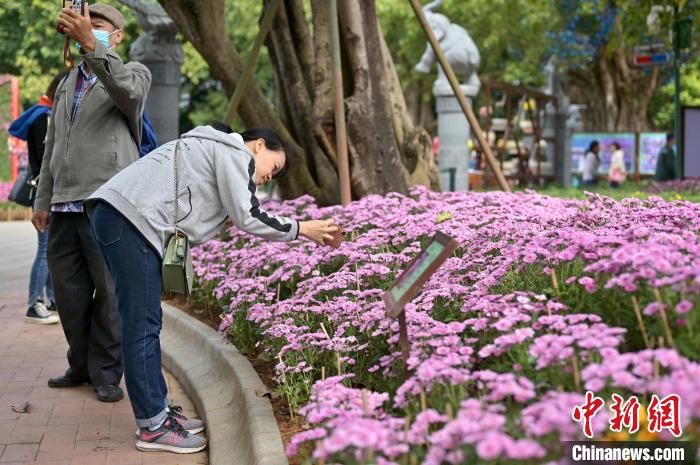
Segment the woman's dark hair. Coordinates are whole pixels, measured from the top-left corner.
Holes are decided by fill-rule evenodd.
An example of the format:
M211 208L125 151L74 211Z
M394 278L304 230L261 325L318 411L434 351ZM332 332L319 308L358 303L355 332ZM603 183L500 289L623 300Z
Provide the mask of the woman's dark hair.
M70 73L66 70L62 71L53 78L47 89L46 94L50 99L54 100L56 91L60 82Z
M596 140L591 141L591 142L589 146L588 151L592 152L596 147L599 147L599 142Z
M620 150L621 148L620 144L618 142L614 142L610 145L614 146L614 150Z
M285 155L285 163L281 170L274 175L272 179L276 179L285 175L289 168L291 160L291 151L284 146L279 135L269 128L252 128L245 131L240 134L245 142L254 141L258 139L264 139L266 148L273 151L282 151Z
M227 134L233 133L233 131L231 127L224 123L220 121L215 121L211 123L208 125L219 131L223 132Z

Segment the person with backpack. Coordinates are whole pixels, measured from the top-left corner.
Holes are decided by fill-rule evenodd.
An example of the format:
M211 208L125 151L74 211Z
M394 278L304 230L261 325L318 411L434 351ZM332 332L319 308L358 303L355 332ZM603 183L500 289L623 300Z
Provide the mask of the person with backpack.
M39 231L46 231L50 223L47 254L60 318L69 346L67 371L62 375L48 380L48 386L55 388L64 388L86 384L94 384L98 401L113 402L123 399L123 392L119 385L123 374L119 315L112 277L92 235L88 221L83 212L83 202L98 188L119 172L139 159L139 150L142 137L142 116L151 83L151 74L147 67L137 62L124 63L115 49L123 40L125 19L121 13L112 6L98 3L84 6L84 16L70 8L64 8L60 14L60 22L67 37L77 42L82 62L69 73L57 90L48 131L32 222Z
M8 129L9 134L19 139L27 141L29 171L33 180L39 177L44 152L47 130L55 93L58 86L68 73L64 71L55 76L49 85L45 94L41 96L37 103L29 108L13 122ZM56 307L54 294L46 256L48 237L48 231L37 231L37 251L31 268L28 301L28 307L26 312L25 321L29 323L46 324L56 324L59 320Z

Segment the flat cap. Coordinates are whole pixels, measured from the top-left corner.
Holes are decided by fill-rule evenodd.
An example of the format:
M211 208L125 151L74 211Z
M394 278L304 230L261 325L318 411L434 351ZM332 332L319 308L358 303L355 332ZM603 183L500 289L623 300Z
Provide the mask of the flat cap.
M116 29L123 30L125 23L124 15L115 8L109 5L99 3L89 5L89 12L91 17L99 17L104 19L111 23Z

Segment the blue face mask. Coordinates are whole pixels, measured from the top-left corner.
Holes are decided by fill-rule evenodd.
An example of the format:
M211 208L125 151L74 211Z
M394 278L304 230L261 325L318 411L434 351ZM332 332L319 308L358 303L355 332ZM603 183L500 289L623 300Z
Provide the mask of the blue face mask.
M105 45L105 46L108 50L110 47L110 37L111 33L101 30L93 29L93 34L98 42L100 42Z
M110 36L119 31L115 31L111 33L106 31L95 29L91 30L97 41L102 43L107 49L110 49ZM81 47L79 43L76 44L78 51L80 51Z

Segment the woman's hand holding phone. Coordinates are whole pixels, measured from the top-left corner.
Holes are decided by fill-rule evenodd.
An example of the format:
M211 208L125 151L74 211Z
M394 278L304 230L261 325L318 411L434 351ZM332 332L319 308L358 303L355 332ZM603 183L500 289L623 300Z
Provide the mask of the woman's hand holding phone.
M341 246L337 236L341 236L342 232L339 226L336 225L333 219L327 220L317 220L303 221L299 223L299 234L321 245L331 245L337 248L337 247Z

